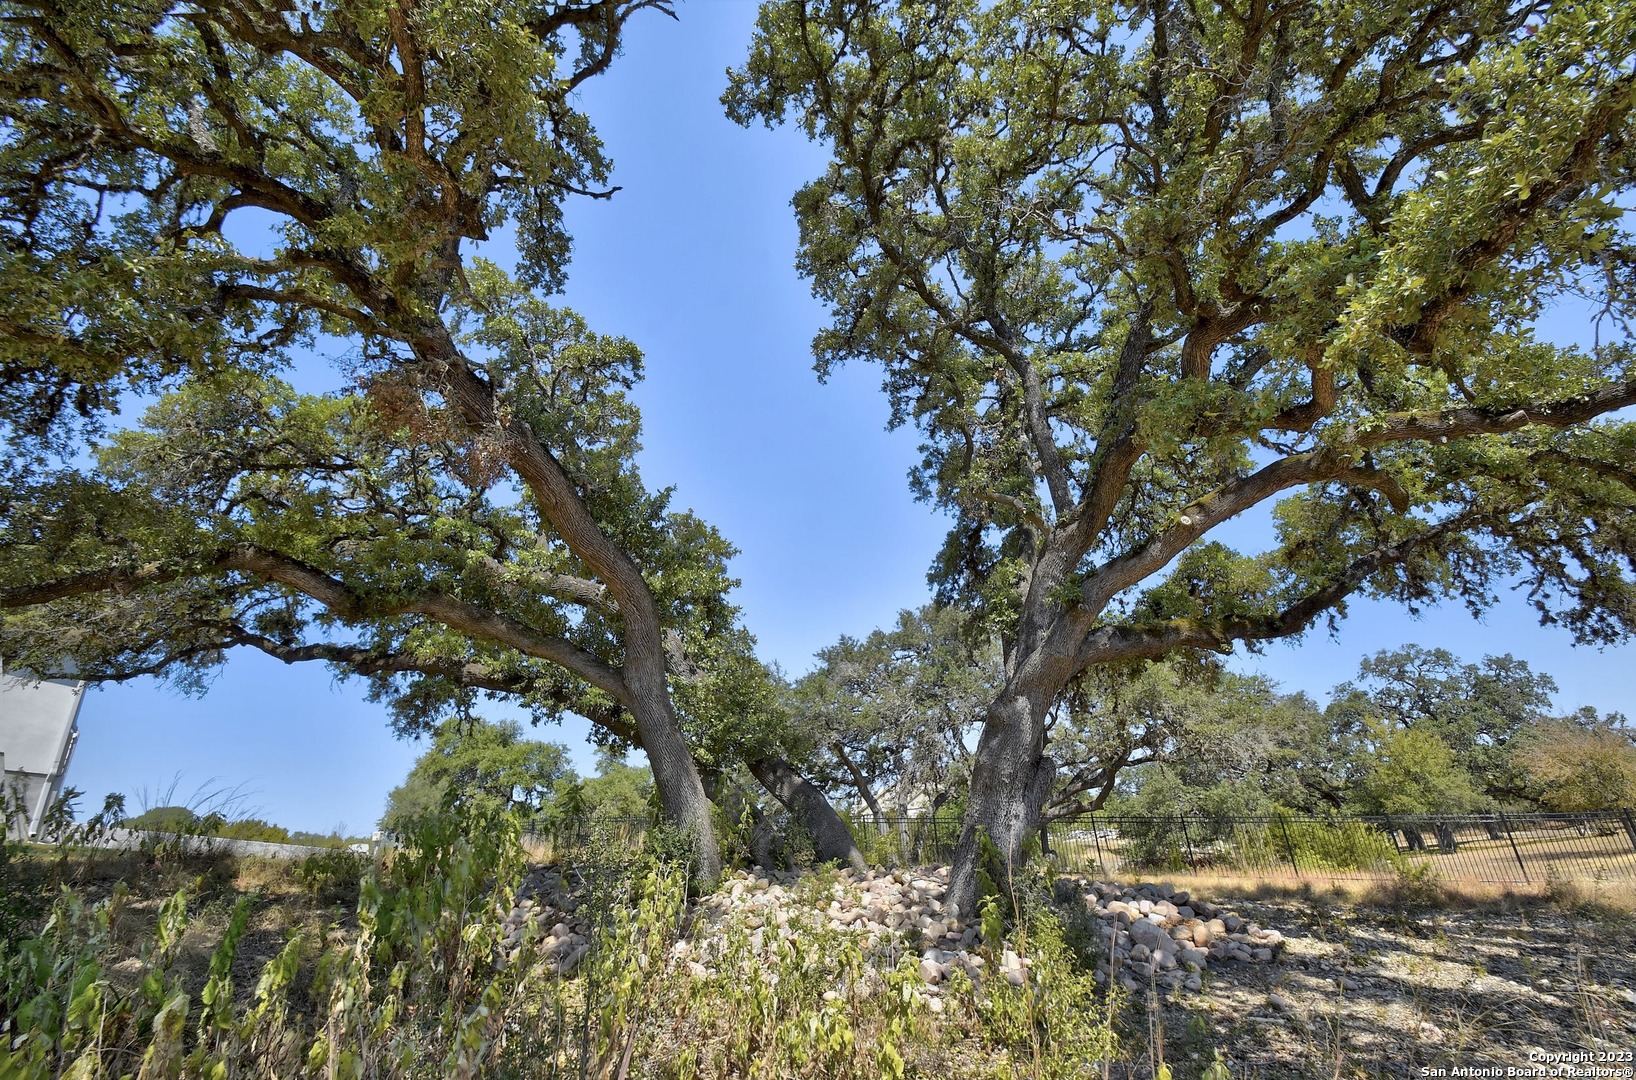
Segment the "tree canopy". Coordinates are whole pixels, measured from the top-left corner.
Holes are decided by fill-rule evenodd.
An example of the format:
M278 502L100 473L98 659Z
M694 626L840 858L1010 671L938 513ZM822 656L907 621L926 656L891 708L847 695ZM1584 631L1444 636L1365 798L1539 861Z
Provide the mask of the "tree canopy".
M1013 858L1045 799L1054 771L1043 755L1045 716L1064 687L1086 666L1296 635L1358 594L1414 605L1453 596L1479 607L1516 577L1543 615L1588 640L1620 639L1636 614L1635 424L1603 419L1636 402L1626 330L1636 260L1622 204L1632 186L1633 20L1629 4L1357 2L1289 5L1088 0L797 0L763 5L755 40L724 101L738 121L795 122L832 152L828 169L796 194L800 266L833 316L813 344L821 373L853 359L881 364L895 422L916 424L926 437L914 489L956 517L933 572L944 597L977 608L1007 636L1006 684L986 723L955 891L969 905L978 830ZM1570 297L1586 305L1601 332L1583 346L1555 344L1534 330L1541 313ZM1239 553L1211 533L1251 510L1271 516L1271 535L1261 551Z
M931 605L900 613L895 628L873 631L861 640L847 636L816 653L817 667L794 684L790 693L791 728L806 739L815 760L814 777L835 790L851 789L877 819L940 806L963 797L971 753L965 742L997 685L999 658L991 642L973 643L966 634L965 621L957 610Z
M1594 719L1580 717L1548 721L1527 732L1516 749L1516 757L1532 797L1547 809L1564 812L1628 810L1636 803L1636 731L1623 722L1623 717Z
M389 831L402 831L416 819L440 808L448 798L464 804L480 804L493 811L516 811L530 816L550 807L561 785L576 780L563 745L524 738L521 726L514 721L489 721L476 717L444 720L434 735L430 746L415 762L404 782L389 794L381 825Z
M1527 663L1509 655L1485 657L1480 663L1463 663L1447 650L1412 646L1380 652L1361 661L1358 680L1337 686L1328 713L1336 741L1368 740L1395 732L1413 732L1438 742L1470 776L1470 781L1486 798L1515 800L1525 797L1526 786L1514 757L1520 735L1552 717L1551 695L1558 689L1550 676L1533 672Z
M624 393L639 372L637 351L539 298L562 283L568 251L560 204L569 194L605 195L609 164L574 92L613 63L626 22L643 9L669 11L667 0L383 6L347 0L295 8L244 0L193 8L24 1L5 4L0 87L0 274L9 298L0 328L0 418L12 456L4 470L0 608L8 609L0 649L48 672L68 653L91 678L206 667L232 646L256 647L289 661L321 660L370 677L407 722L429 723L481 692L519 695L538 713L573 707L647 752L666 813L697 838L704 877L718 866L705 791L669 694L666 639L723 627L726 543L643 486L632 465L638 420ZM129 390L163 394L139 431L115 435L88 468L55 463ZM313 348L339 351L354 391L317 399L277 381L276 370ZM473 251L503 225L516 234L516 267L509 272Z

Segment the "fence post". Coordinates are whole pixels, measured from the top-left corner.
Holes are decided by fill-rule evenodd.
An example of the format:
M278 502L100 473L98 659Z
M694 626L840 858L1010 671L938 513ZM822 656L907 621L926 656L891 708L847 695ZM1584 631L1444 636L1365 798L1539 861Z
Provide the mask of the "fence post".
M1277 818L1286 843L1286 851L1293 870L1298 878L1301 875L1296 855L1295 847L1287 826L1287 818L1280 814Z
M1190 867L1197 867L1197 861L1196 856L1191 841L1190 834L1187 828L1185 816L1178 814L1177 819L1184 837L1184 842L1186 846L1188 854L1188 863Z
M1094 812L1088 815L1094 842L1097 852L1099 869L1108 876L1112 876L1112 868L1106 862L1100 841L1100 830L1096 820L1096 816Z
M1517 862L1522 872L1525 884L1531 880L1517 845L1508 819L1503 811L1497 811L1500 823L1504 829Z
M1633 850L1636 851L1636 818L1630 808L1625 808L1620 811L1620 816Z

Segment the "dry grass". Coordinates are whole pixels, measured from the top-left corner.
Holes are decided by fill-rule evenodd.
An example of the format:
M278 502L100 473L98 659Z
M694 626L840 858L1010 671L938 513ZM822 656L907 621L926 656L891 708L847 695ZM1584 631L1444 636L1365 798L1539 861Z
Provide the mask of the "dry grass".
M222 855L192 855L155 859L151 853L103 850L76 852L63 859L50 848L31 851L31 877L51 896L62 886L71 886L88 904L107 899L122 885L129 892L111 927L116 954L109 973L121 990L130 990L141 970L140 955L154 940L161 903L180 890L187 891L189 921L178 950L175 970L185 986L196 992L205 980L211 957L224 935L233 907L242 896L250 898L251 916L233 963L234 984L238 995L252 994L262 967L282 950L292 935L299 934L315 955L330 926L351 923L356 901L355 882L349 897L317 896L302 885L290 860ZM311 1005L298 995L293 1003L298 1009ZM297 983L304 988L310 981L310 970Z
M1265 874L1163 873L1143 876L1121 875L1111 879L1127 885L1160 879L1199 896L1240 898L1265 901L1325 899L1333 903L1364 907L1401 909L1506 910L1543 907L1616 917L1636 916L1636 892L1628 882L1606 878L1560 877L1529 885L1408 878L1373 880L1338 877L1328 879Z

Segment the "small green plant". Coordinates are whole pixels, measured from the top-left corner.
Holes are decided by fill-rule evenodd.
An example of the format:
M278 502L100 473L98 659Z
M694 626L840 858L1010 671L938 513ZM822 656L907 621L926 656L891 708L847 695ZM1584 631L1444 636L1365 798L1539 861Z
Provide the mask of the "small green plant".
M1027 857L1037 853L1032 841L1024 852L1024 871L1008 874L993 845L984 837L980 839L981 895L978 906L989 973L976 1009L988 1038L1009 1049L1022 1070L1011 1072L1038 1080L1067 1080L1085 1075L1096 1064L1105 1074L1122 1051L1117 1024L1125 1003L1124 991L1112 979L1105 990L1098 986L1094 974L1097 949L1071 947L1062 911L1053 905L1054 889L1049 866ZM1071 912L1083 912L1083 901L1064 906Z
M296 879L306 891L327 903L347 899L355 899L360 878L369 864L368 857L343 849L334 849L310 855L296 863L293 872Z
M1442 886L1434 866L1429 863L1414 863L1403 861L1395 865L1393 878L1388 887L1388 894L1393 906L1403 911L1432 907L1440 903L1444 895Z

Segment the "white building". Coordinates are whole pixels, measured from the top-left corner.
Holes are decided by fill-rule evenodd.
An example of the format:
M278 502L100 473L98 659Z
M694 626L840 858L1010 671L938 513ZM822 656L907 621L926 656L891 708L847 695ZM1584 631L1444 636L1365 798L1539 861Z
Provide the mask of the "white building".
M77 736L77 718L86 684L69 680L36 680L24 673L7 673L0 661L0 768L8 804L14 792L21 798L20 814L6 823L11 835L37 836L46 811L59 796Z

